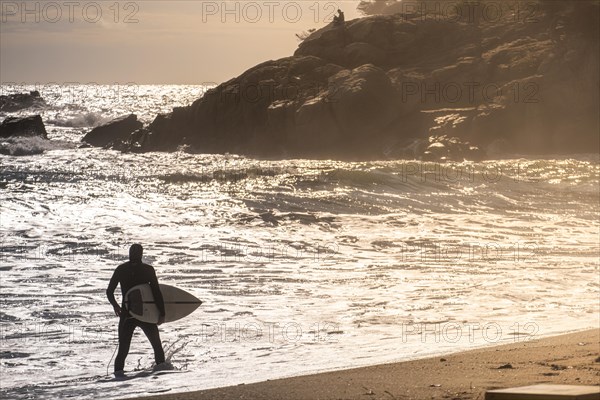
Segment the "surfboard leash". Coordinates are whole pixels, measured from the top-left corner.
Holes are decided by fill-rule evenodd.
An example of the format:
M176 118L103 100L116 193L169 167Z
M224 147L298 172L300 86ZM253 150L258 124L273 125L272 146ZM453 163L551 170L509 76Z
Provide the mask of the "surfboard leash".
M118 341L117 339L117 344L114 351L113 352L108 364L107 365L106 372L106 376L109 376L109 368L116 353L119 345Z

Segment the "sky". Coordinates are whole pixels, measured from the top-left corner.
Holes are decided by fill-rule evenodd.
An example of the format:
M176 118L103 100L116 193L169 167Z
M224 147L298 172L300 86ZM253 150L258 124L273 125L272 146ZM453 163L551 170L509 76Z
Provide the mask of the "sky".
M319 28L331 21L336 9L341 8L349 20L361 16L356 9L359 0L336 1L253 1L249 0L233 1L169 1L159 0L125 1L107 0L85 1L72 0L12 1L1 0L0 33L0 84L96 83L101 84L125 83L148 84L203 84L220 83L239 75L248 68L264 61L292 55L300 42L295 35L311 28Z

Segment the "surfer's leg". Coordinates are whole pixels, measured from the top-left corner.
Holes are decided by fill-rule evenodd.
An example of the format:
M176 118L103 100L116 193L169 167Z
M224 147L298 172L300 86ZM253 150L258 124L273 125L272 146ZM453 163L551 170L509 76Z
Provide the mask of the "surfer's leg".
M163 363L165 360L164 350L163 350L159 332L157 324L144 323L140 323L140 326L144 332L151 344L153 348L155 357L155 361L156 365Z
M124 371L125 360L128 354L130 347L130 343L136 326L134 318L123 318L120 320L118 333L119 335L119 341L118 352L115 360L114 371Z

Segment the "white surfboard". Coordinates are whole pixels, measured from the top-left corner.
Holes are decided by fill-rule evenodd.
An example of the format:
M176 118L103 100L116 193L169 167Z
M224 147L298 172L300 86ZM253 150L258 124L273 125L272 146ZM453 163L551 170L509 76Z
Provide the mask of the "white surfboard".
M159 284L160 291L163 297L165 308L165 322L171 322L182 318L190 314L200 306L202 302L190 293L178 288L169 285ZM126 293L125 300L125 304L128 311L131 316L143 322L158 323L159 311L154 299L151 288L149 284L141 284L132 288Z

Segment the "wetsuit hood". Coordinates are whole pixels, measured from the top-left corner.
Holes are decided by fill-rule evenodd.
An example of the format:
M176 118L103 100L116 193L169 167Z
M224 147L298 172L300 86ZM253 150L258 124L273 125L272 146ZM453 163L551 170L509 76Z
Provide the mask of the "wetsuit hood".
M129 257L130 261L135 262L141 262L143 253L143 247L139 244L134 244L130 247L129 252Z

